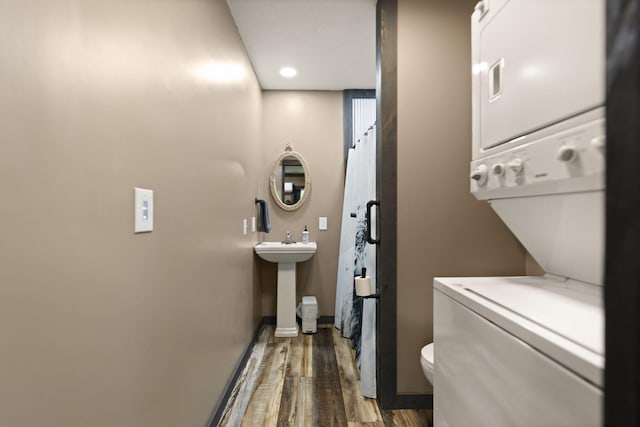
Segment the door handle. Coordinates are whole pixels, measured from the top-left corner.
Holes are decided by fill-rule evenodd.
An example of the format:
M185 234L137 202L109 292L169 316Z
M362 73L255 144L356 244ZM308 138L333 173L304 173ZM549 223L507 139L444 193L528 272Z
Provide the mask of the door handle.
M371 231L371 210L372 206L381 206L379 201L370 200L366 205L366 216L365 214L366 222L366 239L368 243L373 244L380 244L380 239L373 239Z

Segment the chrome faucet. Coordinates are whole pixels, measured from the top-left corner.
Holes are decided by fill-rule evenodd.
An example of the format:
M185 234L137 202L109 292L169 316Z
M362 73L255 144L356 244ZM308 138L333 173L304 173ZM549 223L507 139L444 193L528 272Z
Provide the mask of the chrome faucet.
M285 239L282 243L286 244L290 244L297 243L291 239L291 235L290 231L288 231L287 230Z

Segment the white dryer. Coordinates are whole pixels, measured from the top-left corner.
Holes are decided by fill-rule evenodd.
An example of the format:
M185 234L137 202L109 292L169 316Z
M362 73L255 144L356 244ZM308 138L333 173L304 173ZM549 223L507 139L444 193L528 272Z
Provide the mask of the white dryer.
M486 200L547 273L541 277L435 278L434 283L434 422L437 427L478 426L596 426L601 424L604 359L604 318L602 298L604 248L605 136L604 91L604 0L571 0L552 2L529 0L492 0L479 2L472 16L473 108L473 132L471 174L471 192L480 200Z

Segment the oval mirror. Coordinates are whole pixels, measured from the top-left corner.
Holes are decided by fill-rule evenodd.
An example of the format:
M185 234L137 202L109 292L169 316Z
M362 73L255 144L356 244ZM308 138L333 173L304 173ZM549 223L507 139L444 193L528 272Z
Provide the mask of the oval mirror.
M270 179L270 187L272 196L278 206L283 209L288 211L292 211L300 208L308 198L310 191L310 178L309 169L304 159L299 153L288 150L281 154L274 164Z

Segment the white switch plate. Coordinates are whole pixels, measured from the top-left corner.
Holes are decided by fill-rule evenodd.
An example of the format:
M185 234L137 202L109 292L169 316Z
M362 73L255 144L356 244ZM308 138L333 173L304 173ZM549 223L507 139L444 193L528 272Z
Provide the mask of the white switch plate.
M243 235L247 235L248 226L248 222L246 218L244 219L243 220Z
M252 232L256 232L256 217L254 216L252 217L251 218L251 230Z
M154 213L153 204L153 191L148 189L138 188L134 188L134 233L149 232L153 231L153 217Z
M319 217L319 230L327 230L327 217Z

